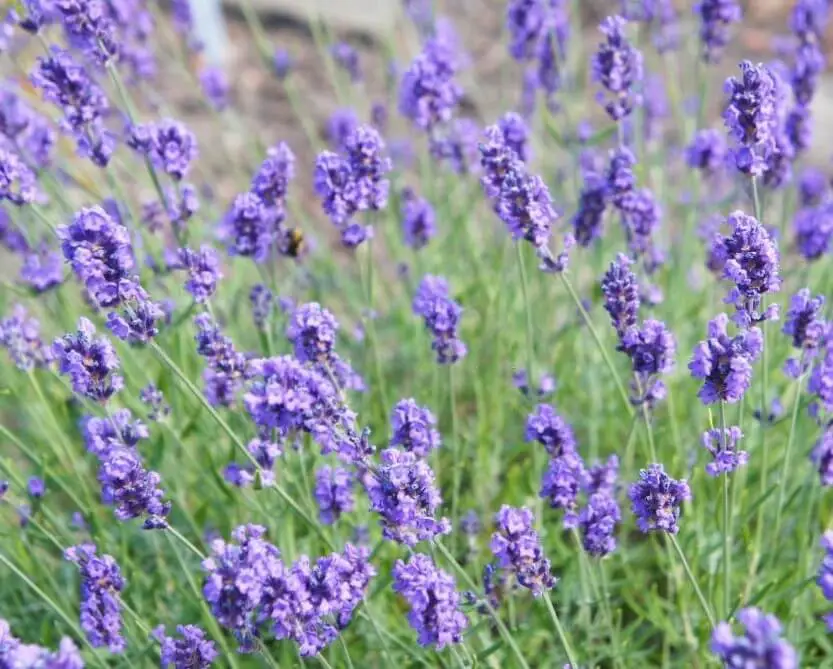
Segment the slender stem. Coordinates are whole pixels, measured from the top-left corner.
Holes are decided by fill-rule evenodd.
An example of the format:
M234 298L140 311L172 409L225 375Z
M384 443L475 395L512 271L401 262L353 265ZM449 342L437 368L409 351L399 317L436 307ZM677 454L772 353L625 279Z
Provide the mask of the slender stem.
M579 665L575 658L575 655L567 638L565 631L554 607L548 590L544 594L544 599L551 618L555 627L563 648L568 659L571 669L579 669Z
M647 403L644 399L645 393L638 375L635 372L634 379L640 399L640 411L645 425L650 457L652 462L658 462L652 423Z
M366 330L379 391L383 406L382 413L389 410L390 406L381 366L378 341L375 327L374 300L374 289L372 243L372 238L366 241L366 266L359 259L360 278L364 284L367 305L366 324Z
M177 539L201 560L204 560L206 556L189 540L171 525L167 525L166 530Z
M616 384L623 403L627 410L629 416L633 416L634 410L627 391L618 372L615 367L609 354L591 320L589 315L580 300L571 283L563 271L559 275L564 285L574 302L582 318L603 358L605 363L612 375Z
M723 479L723 579L724 590L723 595L723 606L727 619L731 610L731 541L732 537L730 503L730 479L729 472L724 472ZM727 433L725 403L721 400L720 405L720 447L722 451L726 451L728 442Z
M677 540L675 535L665 533L668 539L674 548L682 564L688 578L691 584L694 589L700 604L712 629L717 625L713 614L696 580L689 564Z
M782 517L782 513L786 495L786 489L795 438L797 419L803 387L804 379L806 375L802 373L796 384L796 395L794 400L789 434L787 444L782 462L782 468L780 480L777 511L775 529L775 534L776 540L779 535Z
M535 355L532 312L529 295L529 289L523 248L521 242L516 242L515 244L525 312L526 342L527 380L530 387L533 387L535 382L533 367Z
M461 482L463 464L460 459L460 438L458 427L455 385L454 363L446 364L448 371L448 387L451 417L452 461L452 474L453 480L451 513L453 522L457 523L459 508L459 497Z
M497 626L499 631L512 650L519 663L523 669L530 669L528 664L511 633L487 599L483 599L483 603ZM460 575L470 589L476 591L478 587L474 580L470 577L463 567L458 563L444 544L439 541L435 541L434 544L443 555Z

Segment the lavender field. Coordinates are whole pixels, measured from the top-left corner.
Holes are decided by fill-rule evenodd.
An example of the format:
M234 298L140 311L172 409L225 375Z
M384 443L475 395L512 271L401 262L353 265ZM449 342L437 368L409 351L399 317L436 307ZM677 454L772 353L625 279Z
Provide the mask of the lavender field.
M235 21L257 56L244 70L211 61L186 0L14 0L3 9L0 127L0 669L76 669L87 667L630 669L655 667L777 669L833 667L833 317L833 195L826 147L814 146L813 129L829 121L812 104L825 69L829 0L796 0L767 53L743 53L744 6L734 0L608 0L602 22L588 26L584 0L499 0L498 75L478 82L477 65L442 1L399 0L396 30L371 44L318 20L305 27L315 54L302 60L244 0ZM285 138L253 121L236 94L252 68L269 81L292 116ZM315 124L319 88L311 72L338 103L323 129ZM483 94L501 104L495 113L477 104Z

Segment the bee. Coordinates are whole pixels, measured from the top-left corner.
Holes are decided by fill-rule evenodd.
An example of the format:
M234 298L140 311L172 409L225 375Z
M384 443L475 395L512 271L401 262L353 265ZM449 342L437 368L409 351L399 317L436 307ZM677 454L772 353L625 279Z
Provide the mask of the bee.
M303 254L306 249L306 244L303 230L299 228L291 228L287 231L286 238L285 254L290 257L296 258Z

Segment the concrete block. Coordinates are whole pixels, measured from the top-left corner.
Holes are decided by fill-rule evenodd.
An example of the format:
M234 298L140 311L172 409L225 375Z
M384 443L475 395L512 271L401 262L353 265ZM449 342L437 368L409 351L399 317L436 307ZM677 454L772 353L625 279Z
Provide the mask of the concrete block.
M393 29L399 10L399 3L394 0L248 0L254 9L266 15L270 13L289 16L298 20L307 21L311 19L319 19L336 28L367 33L380 36L386 34ZM241 0L224 0L229 6L239 6Z

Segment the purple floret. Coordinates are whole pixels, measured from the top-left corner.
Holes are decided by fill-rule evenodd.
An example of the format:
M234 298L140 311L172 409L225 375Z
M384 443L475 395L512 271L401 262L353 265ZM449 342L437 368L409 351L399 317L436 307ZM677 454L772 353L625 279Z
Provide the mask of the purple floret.
M542 478L539 496L547 501L550 507L554 509L560 509L564 511L563 525L565 529L575 529L578 525L578 498L579 494L586 484L587 473L581 458L575 451L568 451L551 459L549 465Z
M36 175L17 153L0 148L0 201L5 200L16 206L21 206L33 203L38 193Z
M419 284L416 295L413 301L413 309L414 313L423 317L426 327L434 337L432 347L437 355L437 361L441 364L452 364L465 357L467 350L466 346L458 337L459 324L463 311L462 307L450 297L447 281L443 278L426 275Z
M48 366L55 358L52 349L42 341L40 333L40 324L38 320L30 316L23 305L17 304L13 308L10 316L0 320L0 345L8 351L10 357L18 369L25 371Z
M165 119L157 123L132 126L127 142L129 146L147 158L155 166L163 170L176 181L181 181L189 172L191 165L198 155L197 140L191 131L183 123L170 119Z
M405 245L418 250L425 247L428 243L437 233L434 209L428 200L417 196L411 188L406 188L402 190L400 214Z
M188 279L185 284L185 288L193 297L196 303L206 303L216 291L217 283L223 275L220 269L220 261L217 253L211 246L203 245L198 252L188 248L180 248L178 253L179 265L188 272Z
M699 16L700 24L700 36L703 58L708 63L718 62L724 49L731 40L731 26L742 21L742 10L737 0L702 0L694 7L694 12Z
M619 254L616 260L612 262L601 281L601 287L604 298L604 307L610 316L613 327L621 338L627 330L635 326L640 305L639 288L636 276L630 268L633 263L625 254Z
M615 532L617 524L621 523L621 510L618 503L614 497L605 490L591 495L588 499L587 504L579 513L578 524L581 531L583 545L588 554L597 557L603 557L612 553L616 548Z
M334 350L337 332L339 325L332 313L314 302L297 306L293 311L286 332L286 336L293 345L295 355L299 361L326 364L330 361Z
M816 466L822 486L827 487L833 486L833 425L828 425L816 443L811 454L811 460Z
M458 65L455 55L441 39L431 38L424 43L422 50L412 62L402 76L399 98L399 111L418 128L426 131L451 120L453 114L464 92L454 78L457 73Z

